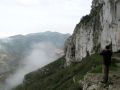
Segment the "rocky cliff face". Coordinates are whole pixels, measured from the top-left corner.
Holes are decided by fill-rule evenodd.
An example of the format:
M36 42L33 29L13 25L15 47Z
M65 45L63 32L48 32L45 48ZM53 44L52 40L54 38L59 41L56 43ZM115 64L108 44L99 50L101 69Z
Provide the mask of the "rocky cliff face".
M101 50L102 49L107 45L112 45L112 48L114 52L120 50L120 1L118 0L93 0L92 4L92 8L90 14L85 16L81 19L80 23L76 25L75 29L72 36L66 41L65 46L65 51L66 55L67 65L71 64L71 62L78 62L82 60L82 58L87 57L85 56L90 55Z

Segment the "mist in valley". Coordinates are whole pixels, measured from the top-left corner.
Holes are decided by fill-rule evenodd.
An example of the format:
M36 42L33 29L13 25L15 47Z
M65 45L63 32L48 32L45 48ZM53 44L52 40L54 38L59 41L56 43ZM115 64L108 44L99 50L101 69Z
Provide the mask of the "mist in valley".
M29 49L29 54L26 56L25 56L23 60L20 60L18 68L13 74L9 75L9 76L6 80L2 90L10 90L15 87L22 83L25 75L42 67L50 63L51 62L52 62L58 58L63 54L61 49L58 49L56 46L49 42L40 42L42 43L34 44L32 45L30 51Z

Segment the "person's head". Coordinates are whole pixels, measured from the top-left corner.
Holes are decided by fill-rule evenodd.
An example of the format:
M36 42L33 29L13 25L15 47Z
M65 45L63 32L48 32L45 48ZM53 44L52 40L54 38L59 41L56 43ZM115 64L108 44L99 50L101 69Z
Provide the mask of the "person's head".
M110 46L108 45L104 48L109 49L110 49Z

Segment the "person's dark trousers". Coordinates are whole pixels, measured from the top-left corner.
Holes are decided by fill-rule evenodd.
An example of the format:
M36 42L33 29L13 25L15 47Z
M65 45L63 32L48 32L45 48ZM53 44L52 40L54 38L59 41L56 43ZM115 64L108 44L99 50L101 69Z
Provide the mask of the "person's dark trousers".
M108 82L109 68L109 65L107 65L103 64L103 82L106 83Z

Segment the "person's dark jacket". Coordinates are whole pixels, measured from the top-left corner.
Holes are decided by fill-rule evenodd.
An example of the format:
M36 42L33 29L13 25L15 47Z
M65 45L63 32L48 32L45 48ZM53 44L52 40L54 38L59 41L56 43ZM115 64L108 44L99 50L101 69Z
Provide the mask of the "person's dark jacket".
M111 60L112 54L113 54L111 50L104 50L99 54L103 56L103 64L107 65L111 64Z

